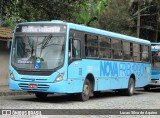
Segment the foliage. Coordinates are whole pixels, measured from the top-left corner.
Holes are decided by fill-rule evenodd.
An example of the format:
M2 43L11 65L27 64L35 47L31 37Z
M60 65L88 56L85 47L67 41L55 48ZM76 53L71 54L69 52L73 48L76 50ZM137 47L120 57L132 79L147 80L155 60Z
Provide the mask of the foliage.
M74 11L78 11L77 9L79 8L79 4L83 3L86 0L76 0L78 1L72 0L4 0L3 7L3 19L6 20L8 20L4 22L11 22L9 23L6 24L13 24L15 23L10 23L15 21L12 18L13 17L17 17L17 15L20 19L24 19L26 21L37 21L42 20L40 21L47 20L51 20L58 19L63 20L70 21L71 17L72 19L72 14ZM7 19L4 18L9 18L9 21L8 19ZM11 21L10 18L12 19Z
M144 0L139 2L140 6L140 37L143 38L147 39L151 41L156 41L157 39L156 40L156 35L155 35L158 31L159 29L160 31L160 28L158 28L158 25L160 25L160 20L159 22L160 16L160 15L158 15L160 12L160 0ZM136 27L137 22L138 10L138 1L136 0L131 0L130 5L130 9L129 9L131 16L132 20L134 21L135 25L134 27ZM158 34L157 35L158 37Z
M3 17L3 21L2 25L8 27L12 27L12 28L17 24L15 23L27 21L32 19L33 21L32 12L33 14L33 9L27 0L3 0L3 11L2 9L3 13L2 11Z
M107 30L120 33L124 34L129 35L135 36L135 29L132 28L133 24L133 21L132 23L130 15L128 11L129 7L129 0L122 0L120 1L114 0L108 2L108 6L106 10L102 13L99 19L99 23L101 28Z
M12 27L14 27L17 22L32 21L54 20L55 19L63 20L76 23L99 28L111 31L129 35L134 36L136 36L137 19L138 13L138 1L140 2L141 6L140 15L141 13L141 24L140 37L146 39L155 38L152 36L156 33L158 37L158 33L160 26L160 12L160 0L3 0L3 6L2 10L3 20L3 26ZM153 35L148 35L148 33L150 33Z
M99 16L103 11L106 7L108 2L107 2L108 0L89 0L84 3L80 4L80 11L78 12L74 12L73 17L75 17L75 22L81 24L83 24L89 26L94 26L95 24L95 27L99 27L98 26L96 21L98 21Z
M4 22L2 24L3 27L9 27L14 28L16 24L16 23L21 22L25 22L25 20L20 18L21 17L17 17L13 16L14 17L5 18Z

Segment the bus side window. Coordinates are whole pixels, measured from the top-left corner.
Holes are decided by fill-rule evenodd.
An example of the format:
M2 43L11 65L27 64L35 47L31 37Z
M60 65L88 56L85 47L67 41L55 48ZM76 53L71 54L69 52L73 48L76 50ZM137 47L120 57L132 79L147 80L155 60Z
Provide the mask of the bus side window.
M85 56L88 56L88 50L86 45L85 48Z
M98 57L99 56L98 47L98 36L90 34L86 34L85 37L85 53L86 57Z
M142 48L142 61L149 62L149 47L147 46L143 45L141 46Z
M88 49L87 42L88 44L87 39L87 35L85 35L85 55L87 58L89 54L88 53L89 50Z

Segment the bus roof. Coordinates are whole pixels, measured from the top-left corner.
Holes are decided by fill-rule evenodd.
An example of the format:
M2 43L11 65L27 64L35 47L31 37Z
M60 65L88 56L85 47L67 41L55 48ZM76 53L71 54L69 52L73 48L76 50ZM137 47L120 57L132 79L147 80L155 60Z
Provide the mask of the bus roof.
M125 35L117 33L116 33L109 31L99 29L86 26L82 25L80 25L72 23L64 22L60 20L54 20L50 21L42 21L34 22L30 22L18 23L23 25L24 24L54 24L52 23L57 24L65 24L71 29L80 30L78 31L83 31L91 33L95 34L94 33L102 35L111 37L116 38L123 39L121 40L131 41L144 44L151 44L151 43L150 41L138 38Z
M84 31L92 33L100 34L105 36L114 37L112 38L117 38L128 41L138 42L139 43L150 44L150 41L138 38L125 35L121 34L108 31L103 30L90 27L76 24L70 23L68 23L70 28L73 29L77 30Z
M151 42L151 44L156 44L160 45L160 42Z

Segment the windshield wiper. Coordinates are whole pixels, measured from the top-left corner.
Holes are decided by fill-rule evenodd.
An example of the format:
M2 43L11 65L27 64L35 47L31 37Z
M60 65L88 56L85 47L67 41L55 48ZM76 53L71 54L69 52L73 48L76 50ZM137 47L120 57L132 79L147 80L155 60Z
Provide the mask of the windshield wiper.
M41 57L42 51L48 44L52 37L52 34L48 35L50 36L45 37L45 39L38 45L42 44L41 49L40 57Z
M44 49L51 39L52 38L52 34L48 35L50 36L45 37L43 41L37 45L41 45L42 43L41 49Z

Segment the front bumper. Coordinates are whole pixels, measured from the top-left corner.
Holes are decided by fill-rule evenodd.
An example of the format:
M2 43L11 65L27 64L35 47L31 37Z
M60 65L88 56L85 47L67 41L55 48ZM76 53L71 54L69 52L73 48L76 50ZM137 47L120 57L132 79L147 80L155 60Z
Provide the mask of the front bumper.
M150 82L149 86L160 86L160 79L156 79L158 80L151 80L151 84Z
M54 93L77 93L82 92L83 84L84 81L81 79L75 80L71 79L73 80L63 80L59 82L54 83L48 82L29 82L15 81L11 79L9 79L9 89L15 91L20 91L35 92L39 92ZM38 86L35 88L33 88L29 87L30 84Z

